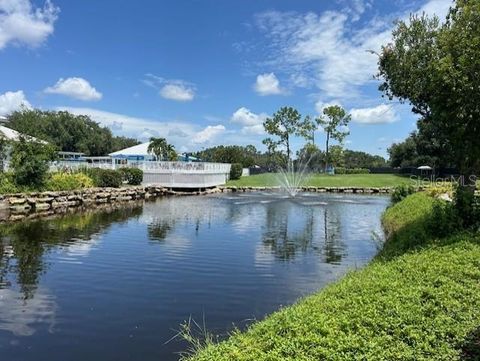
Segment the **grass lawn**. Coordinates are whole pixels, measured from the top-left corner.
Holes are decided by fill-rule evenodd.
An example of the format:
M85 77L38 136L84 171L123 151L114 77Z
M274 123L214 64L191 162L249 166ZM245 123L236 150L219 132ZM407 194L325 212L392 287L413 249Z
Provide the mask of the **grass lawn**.
M327 187L393 187L402 184L413 184L413 181L408 177L391 174L362 174L340 175L329 175L317 174L309 177L306 185L310 186ZM266 173L265 174L255 175L240 178L239 180L229 181L226 185L233 186L276 186L279 184L277 180L277 174Z
M291 306L287 307L252 325L244 332L235 332L226 340L217 344L208 343L190 360L195 361L248 361L367 360L478 360L478 328L480 324L480 236L463 233L440 239L429 236L433 199L423 193L417 193L388 209L383 218L384 226L390 237L377 257L363 269L351 272L341 280ZM466 349L471 358L464 358Z

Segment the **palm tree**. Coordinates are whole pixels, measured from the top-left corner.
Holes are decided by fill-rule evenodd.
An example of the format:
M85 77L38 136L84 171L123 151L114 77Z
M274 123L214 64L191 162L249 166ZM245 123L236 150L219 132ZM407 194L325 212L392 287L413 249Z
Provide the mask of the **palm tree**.
M167 152L168 143L167 142L165 138L159 138L153 137L151 138L150 139L150 143L148 146L147 151L150 153L154 154L157 161L159 160L163 160Z
M177 153L174 146L171 144L167 144L166 150L167 158L170 161L176 161L177 159Z

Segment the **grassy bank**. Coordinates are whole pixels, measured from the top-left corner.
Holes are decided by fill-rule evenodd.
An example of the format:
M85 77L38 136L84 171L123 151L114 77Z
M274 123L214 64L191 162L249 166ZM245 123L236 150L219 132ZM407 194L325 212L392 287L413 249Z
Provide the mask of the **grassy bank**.
M410 184L413 182L407 177L390 174L360 174L338 175L331 176L320 174L316 174L308 178L306 182L307 186L328 187L392 187L403 184ZM277 174L265 173L265 174L255 175L240 178L239 180L230 181L227 185L238 186L278 186Z
M459 234L440 240L429 236L433 199L422 193L417 193L388 209L383 218L385 228L390 237L379 255L364 269L349 273L346 277L315 294L271 315L263 321L253 324L246 332L236 332L227 340L215 345L209 344L191 359L196 361L217 360L270 360L460 360L463 349L468 348L469 337L480 324L480 240L478 236Z

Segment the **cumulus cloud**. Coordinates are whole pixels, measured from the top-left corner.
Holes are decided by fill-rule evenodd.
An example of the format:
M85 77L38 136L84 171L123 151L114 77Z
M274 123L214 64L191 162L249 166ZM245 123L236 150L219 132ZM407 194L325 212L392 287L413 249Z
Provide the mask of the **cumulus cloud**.
M254 89L258 94L262 96L283 94L284 90L280 86L280 82L276 76L273 72L271 73L267 73L258 75L256 79L256 83L254 85Z
M9 114L17 110L19 110L23 107L27 108L31 108L31 104L28 101L23 91L19 90L14 92L10 91L0 95L0 116L4 116Z
M26 45L32 47L37 47L43 44L46 40L54 31L54 24L58 16L59 8L55 6L48 0L45 3L43 7L34 7L29 0L0 0L0 50L11 44L17 44Z
M142 141L148 141L150 137L164 137L176 146L176 148L182 151L199 149L199 145L212 143L218 135L226 132L226 128L222 125L210 125L202 128L197 125L185 122L175 121L167 121L128 116L123 114L115 113L91 108L73 107L60 107L56 110L64 110L77 115L88 115L94 120L105 126L111 128L114 134L137 138ZM222 143L226 143L223 138Z
M196 88L194 84L183 80L175 79L166 79L150 73L147 73L142 81L146 85L155 89L158 91L160 96L166 99L177 101L184 102L192 101L195 97L196 93Z
M373 76L377 71L377 56L366 51L379 51L383 45L391 41L392 24L391 17L381 18L375 17L365 22L363 26L352 26L359 15L363 14L370 3L366 1L353 1L346 11L327 11L320 13L309 12L305 13L271 11L260 14L256 17L258 27L265 35L266 44L270 57L265 60L265 64L286 74L295 86L315 86L328 98L353 98L359 95L361 87L374 81ZM399 14L400 18L407 19L410 12L425 12L430 15L435 14L444 18L452 0L430 0L421 7L410 9L405 14Z
M265 133L263 123L267 117L267 114L265 113L256 114L245 107L241 107L234 112L231 118L232 122L243 126L241 130L242 134L260 135Z
M188 87L183 84L177 84L171 83L173 84L167 84L163 86L160 90L160 94L163 98L178 101L184 102L193 100L195 94L193 89Z
M44 90L45 93L54 94L58 94L85 101L97 101L102 98L102 94L98 91L85 79L78 77L71 77L66 79L60 78L54 86L48 87Z
M216 125L212 126L210 125L198 132L194 135L192 141L196 144L203 144L211 142L214 138L223 133L227 130L226 129L223 125Z
M384 104L382 104L375 107L369 108L351 109L350 113L352 117L352 121L357 123L364 124L379 124L392 123L398 120L398 116L392 106Z

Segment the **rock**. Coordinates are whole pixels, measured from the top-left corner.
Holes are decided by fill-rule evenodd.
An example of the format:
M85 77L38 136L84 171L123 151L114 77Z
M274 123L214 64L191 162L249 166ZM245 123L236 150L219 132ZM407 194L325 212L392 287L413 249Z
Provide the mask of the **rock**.
M26 203L27 201L27 199L22 197L22 198L15 197L11 197L10 199L9 197L9 204L12 205L21 205Z

